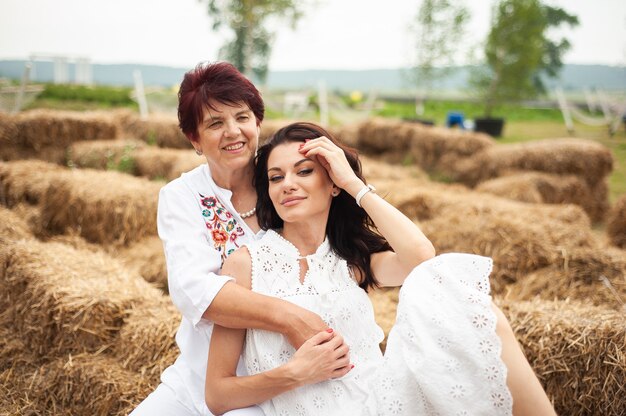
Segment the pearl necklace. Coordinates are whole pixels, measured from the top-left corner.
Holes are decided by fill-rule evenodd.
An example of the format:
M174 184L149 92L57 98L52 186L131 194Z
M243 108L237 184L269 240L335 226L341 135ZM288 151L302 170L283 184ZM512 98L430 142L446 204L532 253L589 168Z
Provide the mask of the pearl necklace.
M254 215L256 211L256 207L255 207L250 210L246 212L242 213L238 213L242 219L245 219L250 217Z

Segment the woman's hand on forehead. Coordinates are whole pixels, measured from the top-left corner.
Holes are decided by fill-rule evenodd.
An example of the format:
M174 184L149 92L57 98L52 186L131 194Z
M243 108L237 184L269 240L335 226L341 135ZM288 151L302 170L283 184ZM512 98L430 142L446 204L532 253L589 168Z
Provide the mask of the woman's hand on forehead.
M352 195L359 191L364 185L355 173L349 163L343 150L325 136L308 140L300 147L300 152L309 158L316 157L318 161L328 172L329 176L335 185L345 190Z

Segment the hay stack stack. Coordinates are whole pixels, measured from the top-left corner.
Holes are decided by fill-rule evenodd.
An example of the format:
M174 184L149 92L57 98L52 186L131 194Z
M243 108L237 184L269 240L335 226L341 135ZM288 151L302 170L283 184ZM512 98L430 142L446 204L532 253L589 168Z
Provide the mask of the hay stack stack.
M56 163L62 163L66 147L77 141L86 140L105 140L116 139L118 132L115 123L105 114L97 112L78 112L43 110L32 110L11 117L5 124L9 124L9 128L5 127L0 130L5 130L1 143L1 159L6 160L30 158L34 157Z
M501 306L508 317L529 361L554 404L558 414L575 416L592 415L626 415L626 330L623 312L617 312L573 302L556 302L535 301L531 302L504 302Z
M593 220L599 220L603 214L603 206L593 195L586 181L579 176L573 175L561 175L539 172L521 172L508 174L504 176L482 182L475 188L476 190L524 202L558 204L575 204L581 206Z
M336 138L342 143L348 146L352 147L356 147L358 143L358 138L359 132L361 125L360 123L350 123L348 124L344 124L338 127L331 127L328 129L332 135Z
M580 207L569 205L556 207L540 204L525 204L471 191L457 185L452 186L436 185L416 182L414 186L408 186L409 182L403 180L402 183L386 183L380 193L412 219L420 220L420 225L440 253L460 251L489 256L494 259L493 288L496 293L502 293L508 284L524 279L530 272L547 267L563 258L563 253L582 248L598 248L599 242L592 233L588 217Z
M162 242L158 236L149 236L133 243L127 247L111 247L109 251L114 257L119 259L129 270L133 270L147 281L153 283L165 292L168 292L167 272Z
M383 191L386 183L395 183L407 181L411 183L418 181L422 184L428 181L427 174L418 167L413 165L411 166L405 166L391 165L366 156L360 156L363 174L367 181L371 181L376 184L379 190Z
M126 370L114 359L104 356L83 354L76 356L64 357L43 365L29 388L29 398L34 401L35 408L51 410L51 414L83 415L113 415L120 416L127 415L132 409L138 405L143 397L147 396L154 387L144 378L134 372Z
M51 176L48 187L42 201L42 220L48 230L58 233L73 232L83 236L87 241L102 244L126 244L156 233L156 212L158 193L162 184L116 172L104 172L85 169L78 171L70 171L58 176Z
M569 299L588 302L594 305L626 312L626 253L622 250L603 247L591 248L563 249L559 257L546 267L534 271L518 280L506 288L504 297L508 300L529 300L537 298L548 300L558 299L562 300Z
M205 158L197 155L189 149L181 149L161 148L147 145L143 142L135 140L118 140L114 141L80 142L73 144L68 152L68 165L86 168L118 170L138 176L143 176L153 179L160 179L171 180L178 177L182 173L190 170L207 161Z
M437 171L445 173L450 173L454 171L457 161L472 155L481 150L493 146L494 142L489 136L484 134L422 125L421 124L377 119L371 119L362 124L359 130L357 147L366 153L371 154L380 154L395 161L404 161L409 155L416 164L428 171Z
M32 238L32 234L26 222L15 212L0 205L0 244L4 244L9 241L17 240L27 238Z
M417 180L400 182L394 181L383 181L379 192L388 201L410 217L422 221L448 215L466 215L470 217L524 217L529 222L539 219L556 221L583 229L588 230L590 226L589 218L582 209L574 205L554 206L539 204L527 204L473 191L461 185L456 184L450 185L431 183Z
M0 162L0 203L11 207L21 202L26 202L37 205L49 187L52 178L58 177L66 173L67 169L57 165L41 161L31 160L22 161Z
M133 154L135 165L136 175L145 176L152 179L163 179L169 181L178 177L184 172L186 172L206 162L205 157L196 155L192 150L172 149L164 149L152 147L144 147Z
M18 134L18 131L14 116L0 111L0 144L3 150L0 154L0 160L9 160L5 158L6 152L5 147L11 144L16 143Z
M626 249L626 195L622 195L617 201L610 212L607 223L607 233L612 244L619 247Z
M114 169L120 166L124 159L129 159L136 151L146 146L145 142L130 139L128 140L110 140L82 141L74 143L68 148L66 161L68 166L95 169Z
M0 390L8 406L19 414L31 411L35 414L128 414L158 383L158 376L163 369L172 363L177 354L174 334L180 318L169 300L139 276L105 253L75 249L61 243L43 243L32 240L18 240L9 245L0 244L0 323Z
M31 347L31 351L40 356L46 356L70 353L95 352L113 343L122 326L129 309L148 298L159 298L159 292L140 277L131 273L115 260L105 254L75 249L59 243L42 243L32 240L20 240L0 247L0 285L10 305L15 329Z
M470 158L458 163L456 179L472 187L483 181L505 175L511 171L536 171L559 175L574 175L587 185L588 191L584 193L591 196L584 201L586 209L594 221L602 220L608 209L608 194L607 175L612 171L613 159L610 151L604 146L591 140L573 139L558 139L542 140L525 143L494 146L486 148Z
M514 216L510 212L505 216L483 215L475 216L469 210L460 210L456 212L448 212L422 223L422 228L440 253L449 252L466 252L492 257L494 261L494 270L491 277L493 293L502 293L509 284L525 279L526 275L535 270L549 266L558 260L563 250L569 250L579 247L589 247L595 242L591 230L536 216L532 219Z
M178 125L178 121L176 117L162 114L152 114L146 119L141 119L137 114L129 112L117 112L116 117L117 121L121 127L122 137L127 137L140 140L161 147L185 149L191 149L191 145L189 141L181 131Z
M576 175L586 180L589 185L594 185L601 181L612 171L613 159L609 149L599 143L589 140L564 138L541 140L523 143L501 145L489 147L474 155L471 159L464 162L463 167L464 174L459 177L462 182L473 186L484 180L500 176L510 170L529 171L537 171L563 175Z
M162 296L159 301L133 309L128 316L113 349L113 353L125 369L138 373L153 381L158 380L162 371L174 362L179 353L175 340L175 335L180 322L180 315L169 299Z

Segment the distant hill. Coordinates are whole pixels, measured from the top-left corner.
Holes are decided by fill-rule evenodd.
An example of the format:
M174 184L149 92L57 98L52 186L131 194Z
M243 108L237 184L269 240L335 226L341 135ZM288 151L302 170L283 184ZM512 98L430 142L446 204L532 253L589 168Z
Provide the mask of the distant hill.
M267 87L275 89L293 89L316 88L323 79L328 89L345 91L356 90L367 91L374 88L380 91L399 91L412 88L407 78L406 69L381 69L379 70L323 70L271 71L268 77ZM141 71L145 85L170 87L179 83L187 68L183 68L137 64L92 64L93 80L96 84L133 86L133 71L137 69ZM546 80L549 87L560 85L567 90L579 91L585 88L596 88L608 91L626 91L626 66L618 67L603 65L565 65L558 80ZM468 81L471 67L455 67L435 88L442 90L463 90L468 88ZM26 62L22 60L0 60L0 76L12 79L20 79ZM53 78L53 64L49 62L36 62L34 69L34 82L51 82ZM69 63L69 79L74 79L74 65Z

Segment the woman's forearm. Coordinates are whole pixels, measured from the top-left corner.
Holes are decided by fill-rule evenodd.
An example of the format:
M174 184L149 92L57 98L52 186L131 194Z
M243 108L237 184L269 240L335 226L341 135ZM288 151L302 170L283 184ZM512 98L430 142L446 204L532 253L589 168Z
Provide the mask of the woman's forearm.
M282 366L265 372L250 376L233 376L220 378L218 382L211 383L211 388L207 388L205 394L206 403L210 411L214 414L218 415L234 409L243 408L261 403L287 391L294 389L302 385L301 381L297 380L290 368L289 363Z
M317 314L280 299L259 294L234 283L226 283L218 293L202 317L225 327L240 329L249 328L262 329L283 334L296 350L308 339L320 331L327 329L327 325Z
M435 250L432 244L417 225L396 208L374 192L367 192L361 197L360 204L370 217L379 231L385 238L396 253L399 260L409 270L435 255ZM364 185L360 179L356 178L343 189L355 198Z
M305 342L295 353L287 363L274 369L250 376L236 376L237 362L243 346L246 331L216 326L212 338L208 357L205 390L205 401L210 410L216 415L234 409L258 404L297 387L343 376L352 369L349 359L349 349L345 343L343 337L330 329L316 334Z
M435 256L435 250L432 244L417 225L396 208L375 193L369 192L363 196L360 202L362 206L371 218L378 230L386 239L397 255L399 260L410 270L422 262Z

